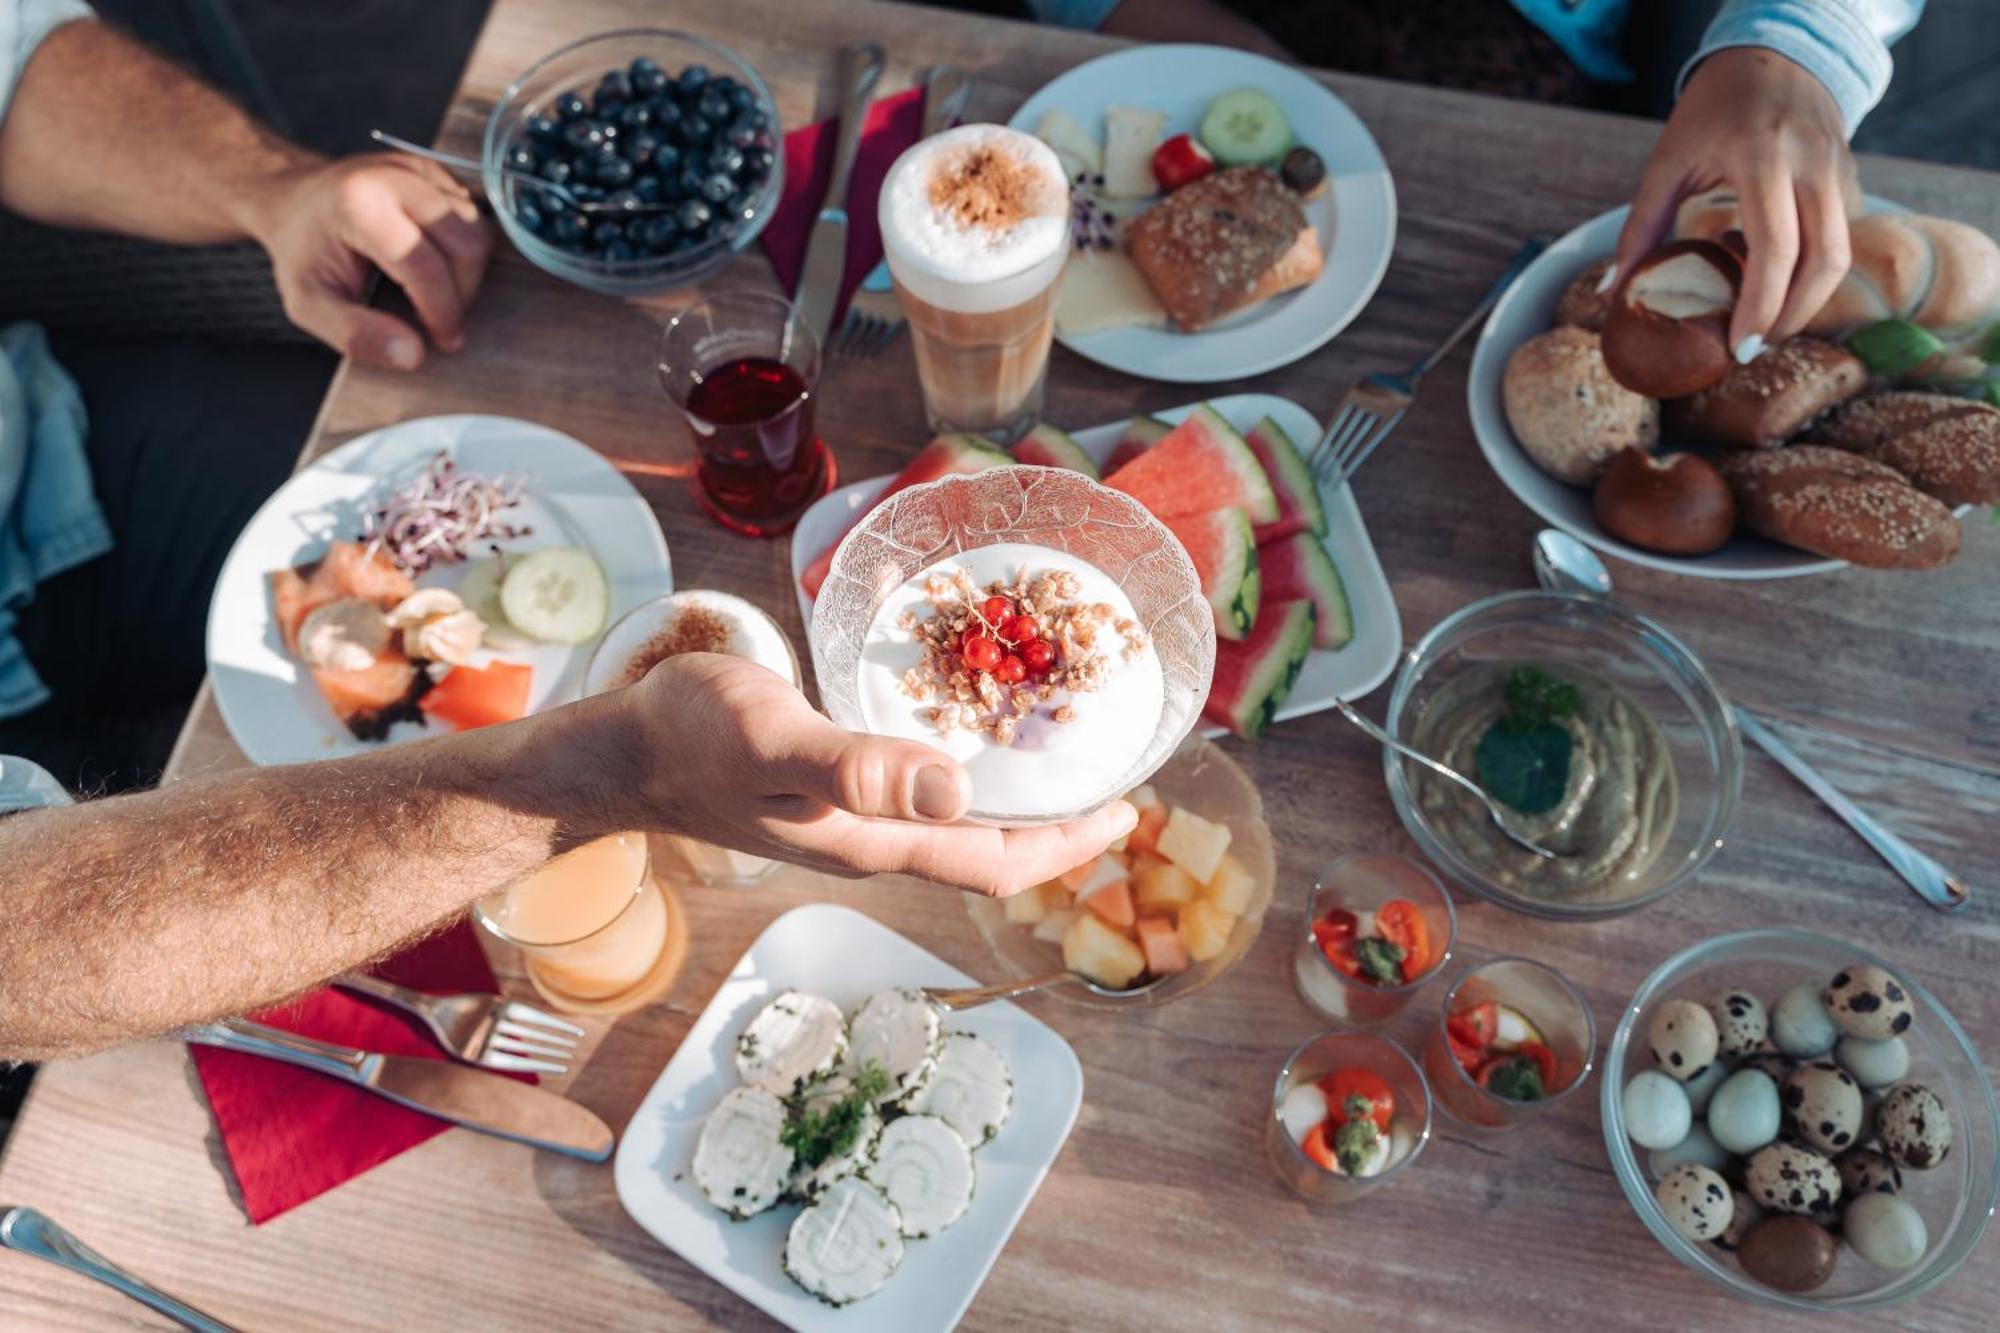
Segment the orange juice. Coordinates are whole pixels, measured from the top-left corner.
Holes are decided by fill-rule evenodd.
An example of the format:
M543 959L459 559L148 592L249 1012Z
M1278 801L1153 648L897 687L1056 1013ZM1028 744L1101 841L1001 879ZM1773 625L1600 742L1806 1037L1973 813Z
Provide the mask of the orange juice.
M636 987L660 959L668 939L668 911L660 889L650 876L646 838L640 833L622 833L600 838L557 857L480 903L480 914L489 928L522 948L527 966L545 994L585 1001L599 1001Z

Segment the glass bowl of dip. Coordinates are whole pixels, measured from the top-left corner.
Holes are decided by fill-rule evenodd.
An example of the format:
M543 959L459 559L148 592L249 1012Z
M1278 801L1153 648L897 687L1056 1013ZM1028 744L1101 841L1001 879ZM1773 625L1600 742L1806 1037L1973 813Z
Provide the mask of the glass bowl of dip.
M1548 919L1597 920L1648 906L1691 880L1719 848L1735 814L1742 782L1742 747L1731 709L1693 652L1661 625L1601 599L1528 590L1477 601L1446 618L1411 649L1393 687L1384 726L1393 737L1485 782L1477 757L1482 739L1513 712L1507 686L1526 667L1530 684L1570 686L1573 712L1543 722L1570 735L1568 770L1559 798L1547 810L1513 816L1520 832L1563 854L1546 860L1511 843L1473 796L1385 748L1386 780L1398 815L1425 855L1455 883L1513 910Z
M1139 503L1072 470L1016 466L944 479L898 493L877 507L841 541L815 606L809 639L821 700L833 722L849 730L899 736L942 749L967 767L974 783L970 820L1001 826L1039 825L1079 818L1141 785L1173 752L1197 722L1214 671L1214 621L1193 565L1177 538ZM904 682L923 657L915 630L933 614L924 579L939 566L967 572L982 591L992 582L1064 571L1076 577L1077 591L1058 605L1109 608L1095 631L1104 674L1101 687L1034 699L1007 745L965 725L940 728L930 719L940 699L909 694ZM1039 605L1035 613L1043 624L1061 611Z

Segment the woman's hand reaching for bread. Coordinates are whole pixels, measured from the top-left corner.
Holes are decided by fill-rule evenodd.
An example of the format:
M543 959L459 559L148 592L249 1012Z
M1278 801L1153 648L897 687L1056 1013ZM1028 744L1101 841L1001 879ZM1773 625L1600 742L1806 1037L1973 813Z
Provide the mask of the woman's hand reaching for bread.
M1831 93L1807 70L1772 51L1757 46L1718 50L1693 72L1649 159L1619 241L1607 288L1672 232L1678 207L1685 197L1725 186L1738 195L1746 257L1728 340L1737 361L1747 363L1763 349L1797 333L1831 296L1850 265L1847 215L1859 192L1841 113Z

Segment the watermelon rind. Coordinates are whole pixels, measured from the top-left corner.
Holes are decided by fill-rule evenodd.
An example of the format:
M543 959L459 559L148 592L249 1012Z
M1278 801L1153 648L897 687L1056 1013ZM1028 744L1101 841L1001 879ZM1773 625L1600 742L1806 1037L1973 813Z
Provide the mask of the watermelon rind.
M1097 464L1069 434L1047 423L1040 423L1012 447L1013 459L1022 464L1060 468L1078 472L1095 480L1101 475Z
M1316 614L1312 601L1301 600L1281 603L1266 601L1259 613L1257 627L1246 642L1218 644L1214 676L1203 714L1208 720L1252 741L1267 729L1286 700L1312 647Z
M1280 518L1276 496L1254 452L1221 414L1208 404L1199 405L1154 447L1110 475L1105 484L1136 498L1159 518L1182 517L1233 505L1244 508L1253 524L1273 524Z
M868 509L856 512L846 528L800 573L800 584L807 597L815 599L830 570L834 554L848 530L860 523L875 506L898 492L951 475L969 475L1015 462L1010 456L979 436L961 433L938 435L918 452Z
M1304 599L1314 602L1317 614L1316 648L1330 650L1342 649L1354 638L1353 614L1341 574L1319 538L1303 531L1286 538L1259 546L1264 595L1274 601Z
M1261 598L1259 559L1252 526L1243 510L1232 507L1199 516L1161 520L1183 544L1202 579L1204 596L1214 613L1217 635L1222 640L1241 641L1247 638L1255 623Z
M1273 417L1266 416L1245 437L1246 443L1258 459L1277 498L1280 517L1273 529L1257 533L1260 541L1285 534L1285 530L1309 529L1315 535L1324 536L1328 530L1327 516L1310 469L1294 442Z

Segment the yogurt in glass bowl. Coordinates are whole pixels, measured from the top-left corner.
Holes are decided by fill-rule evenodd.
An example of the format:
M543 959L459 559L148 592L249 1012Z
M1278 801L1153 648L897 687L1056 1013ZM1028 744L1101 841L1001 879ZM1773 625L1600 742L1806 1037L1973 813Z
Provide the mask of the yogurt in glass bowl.
M929 743L964 764L973 781L971 820L1008 827L1058 822L1084 815L1141 784L1168 758L1196 724L1216 659L1214 625L1193 564L1171 532L1134 500L1067 470L1017 466L912 487L882 503L842 541L816 604L809 640L823 704L840 727Z

